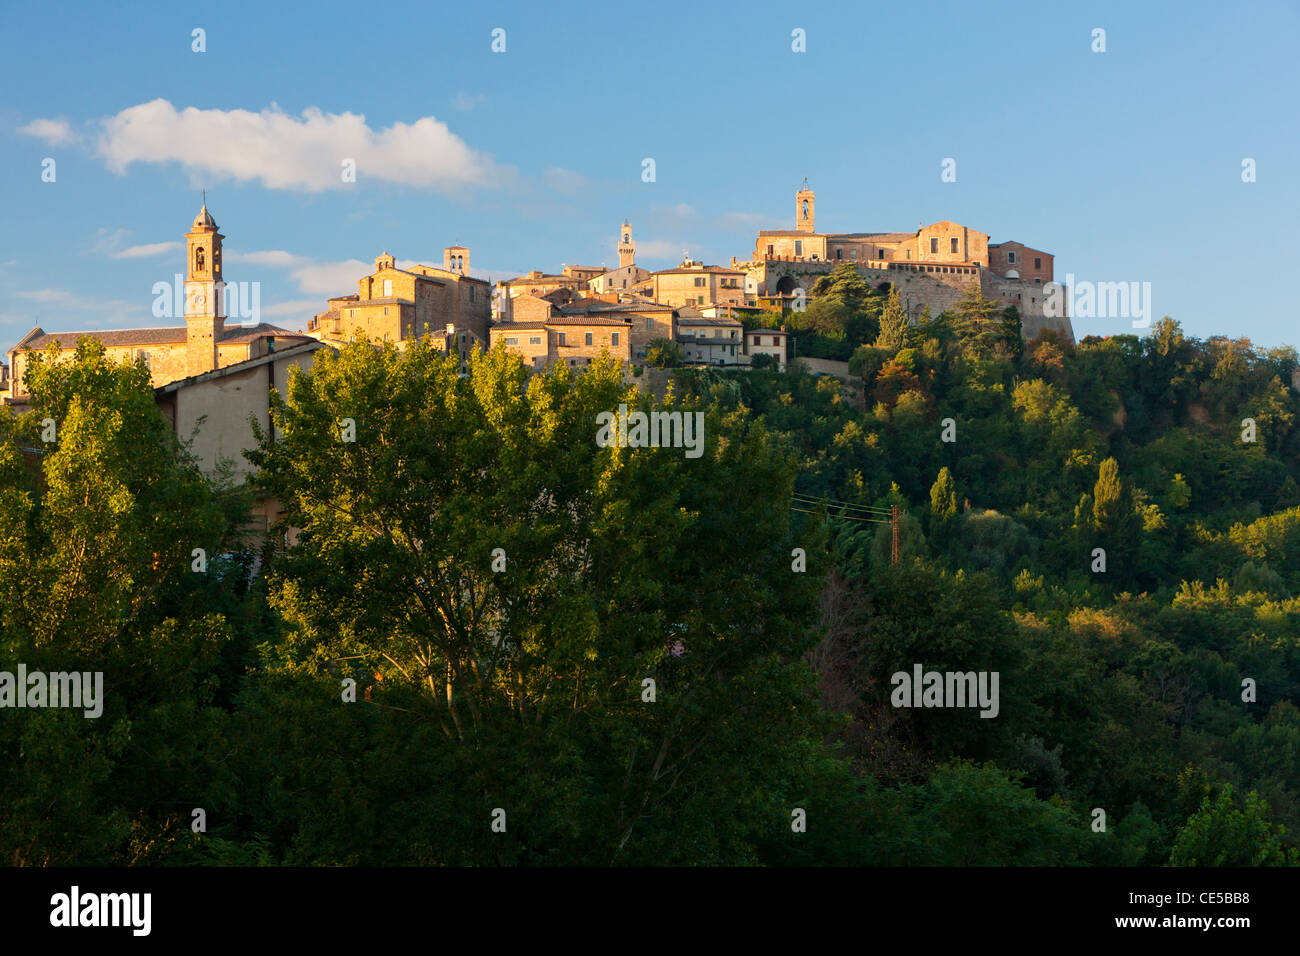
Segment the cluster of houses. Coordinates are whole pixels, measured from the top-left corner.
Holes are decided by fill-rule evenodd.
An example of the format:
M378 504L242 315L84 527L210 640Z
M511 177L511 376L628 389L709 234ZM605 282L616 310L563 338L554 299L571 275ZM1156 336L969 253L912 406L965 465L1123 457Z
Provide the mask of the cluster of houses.
M638 266L631 226L624 221L619 231L617 268L566 266L558 273L532 272L494 285L470 272L470 248L447 246L441 266L403 265L387 252L375 258L373 272L359 278L356 292L333 298L297 332L266 324L229 325L222 257L224 238L205 204L187 232L183 325L114 331L48 332L37 326L7 351L8 363L0 362L0 398L12 414L30 407L25 375L31 354L54 351L69 358L82 337L97 338L112 361L143 362L150 370L158 405L208 468L227 458L246 474L249 467L239 452L253 446L249 417L270 424L270 390L283 391L293 368L309 368L320 349L336 348L358 336L402 347L419 339L458 356L464 369L474 351L503 346L533 370L587 366L606 352L630 373L669 350L687 364L747 369L759 358L781 370L792 360L790 338L780 316L808 302L815 279L848 262L879 290L897 289L908 314L939 313L977 284L991 297L1021 308L1027 337L1041 315L1044 285L1053 279L1052 256L1016 242L989 244L987 234L945 220L909 233L816 233L814 195L806 185L796 193L795 229L760 231L751 260L719 266L688 258L672 268L653 271ZM268 527L277 506L266 501ZM1067 317L1060 332L1072 338Z

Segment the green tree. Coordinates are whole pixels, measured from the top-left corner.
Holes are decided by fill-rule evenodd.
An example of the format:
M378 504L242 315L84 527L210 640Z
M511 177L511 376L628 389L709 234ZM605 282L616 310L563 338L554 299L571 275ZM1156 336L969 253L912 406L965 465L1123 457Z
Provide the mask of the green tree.
M502 348L476 359L463 380L454 360L419 342L402 352L357 341L294 378L274 413L280 436L251 455L302 535L273 583L272 600L292 629L293 640L277 653L323 687L347 674L408 713L407 725L437 742L438 780L459 776L439 812L469 814L476 824L439 846L442 862L753 862L759 834L799 790L805 742L821 734L805 664L822 541L813 526L796 533L790 524L794 465L758 424L708 414L698 457L681 448L624 447L601 439L600 417L620 408L694 415L688 407L650 405L606 358L577 375L563 368L533 377ZM485 821L493 807L514 807L530 824L495 839ZM791 574L791 551L803 546L811 573ZM339 421L356 423L356 442L341 442ZM325 859L344 854L330 835ZM645 702L649 679L658 687L656 703ZM723 802L731 809L723 823L715 812Z
M896 355L907 343L908 320L901 303L897 289L891 287L880 321L880 332L873 344L875 348L886 352L891 356Z
M661 338L653 340L647 345L646 358L646 364L658 368L669 368L681 366L685 361L685 353L679 344L672 339Z
M1198 809L1179 832L1170 857L1170 864L1174 866L1261 866L1296 865L1300 862L1295 849L1283 845L1284 829L1271 824L1269 806L1252 790L1238 807L1232 786L1226 783L1216 797L1207 793Z

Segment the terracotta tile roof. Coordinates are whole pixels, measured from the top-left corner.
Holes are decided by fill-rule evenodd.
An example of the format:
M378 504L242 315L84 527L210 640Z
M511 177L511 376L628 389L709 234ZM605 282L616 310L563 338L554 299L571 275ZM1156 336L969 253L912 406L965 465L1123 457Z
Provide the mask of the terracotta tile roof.
M858 233L836 234L826 234L826 239L831 240L868 239L882 241L899 241L916 238L917 233L913 232L907 233Z
M188 338L186 326L122 330L50 333L35 337L23 345L23 349L40 350L54 343L61 349L74 349L80 338L93 338L110 347L184 344ZM226 344L242 344L267 335L308 338L304 335L263 323L253 327L237 326L226 329L218 342Z
M513 332L522 331L532 331L545 329L548 323L540 321L531 321L529 322L507 323L500 323L492 327L489 331L493 333L509 334Z
M652 275L692 274L709 273L742 274L743 270L713 265L700 267L678 268L657 271Z
M226 329L218 342L224 344L240 344L250 342L258 338L269 336L308 339L312 337L302 333L294 332L264 323L253 326L237 326Z
M187 336L186 326L124 330L48 333L36 337L23 344L23 349L38 350L46 349L50 344L55 344L61 349L75 349L78 339L85 338L97 339L107 347L120 346L176 344L185 343Z
M672 312L672 307L655 303L613 303L600 300L578 300L562 308L562 314L571 315L581 313L605 312L652 311Z
M631 321L604 317L589 316L558 316L547 320L545 325L588 326L631 326Z

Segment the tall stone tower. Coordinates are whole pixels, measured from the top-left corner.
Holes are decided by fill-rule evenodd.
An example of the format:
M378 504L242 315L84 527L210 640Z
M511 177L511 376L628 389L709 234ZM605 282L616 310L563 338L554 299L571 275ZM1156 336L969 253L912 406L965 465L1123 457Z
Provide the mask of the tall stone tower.
M815 196L813 191L809 189L805 177L802 189L796 193L796 231L810 233L815 233Z
M224 330L225 310L221 255L223 237L204 204L194 222L191 231L186 234L188 257L185 312L187 332L187 375L195 375L218 368L218 342Z
M632 239L630 225L625 219L620 232L620 242L617 248L619 259L619 268L625 268L634 264L635 256L635 243Z

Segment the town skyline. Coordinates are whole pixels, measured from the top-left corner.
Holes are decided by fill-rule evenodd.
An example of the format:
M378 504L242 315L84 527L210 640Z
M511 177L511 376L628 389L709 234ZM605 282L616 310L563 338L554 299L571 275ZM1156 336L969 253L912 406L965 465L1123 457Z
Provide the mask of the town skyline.
M176 222L192 217L202 191L236 231L227 256L230 279L261 283L263 319L296 331L330 298L349 291L382 250L404 263L439 263L441 248L459 244L474 249L473 274L494 281L569 265L614 266L618 223L630 219L639 236L639 261L651 270L672 267L684 256L719 265L749 255L757 231L787 227L790 195L806 177L821 201L819 228L836 232L912 230L918 222L969 222L998 239L1030 242L1055 254L1058 274L1096 282L1150 281L1155 319L1170 314L1194 335L1247 336L1262 346L1294 343L1284 270L1260 269L1260 258L1287 260L1300 248L1275 212L1300 198L1284 170L1300 148L1293 128L1260 119L1277 101L1242 93L1279 89L1284 60L1266 48L1294 33L1295 13L1274 5L1250 9L1273 28L1242 32L1104 4L1085 15L1014 6L1000 24L997 52L965 50L963 24L985 14L956 7L938 13L954 29L928 34L909 17L882 11L864 19L762 6L742 21L703 9L683 44L632 29L633 14L615 11L602 24L620 43L582 46L601 85L548 74L546 85L526 81L552 52L598 34L590 17L544 17L514 5L440 19L440 57L412 82L397 83L386 69L340 76L299 51L279 62L268 52L293 24L266 10L256 32L239 25L246 9L235 3L199 24L191 13L163 12L125 34L106 10L78 7L95 44L37 27L37 11L6 10L5 28L33 39L0 67L10 98L0 117L9 200L0 214L0 339L7 348L35 326L61 331L154 326L151 288L176 273ZM953 87L951 72L913 69L918 56L968 59L974 88ZM348 18L322 16L313 27L322 46L348 42ZM1128 321L1076 319L1076 336L1133 333ZM908 76L875 90L849 54L855 43L871 50L872 76ZM359 153L356 183L325 183L353 145ZM71 84L44 83L39 61L70 62ZM1203 282L1202 256L1249 281ZM573 122L547 122L546 103L572 103ZM1199 110L1156 108L1160 97L1174 104L1199 96ZM419 37L392 36L394 52L419 48ZM674 66L690 66L690 84L668 82ZM1092 52L1094 28L1106 29L1106 52ZM55 182L41 181L46 158L58 162ZM1246 158L1258 164L1255 182L1242 182ZM1193 249L1186 237L1200 233L1213 247ZM492 53L495 29L504 29L504 52ZM193 29L204 29L204 52L194 52ZM955 159L955 182L942 179L946 159ZM643 160L654 159L654 181L643 181Z

